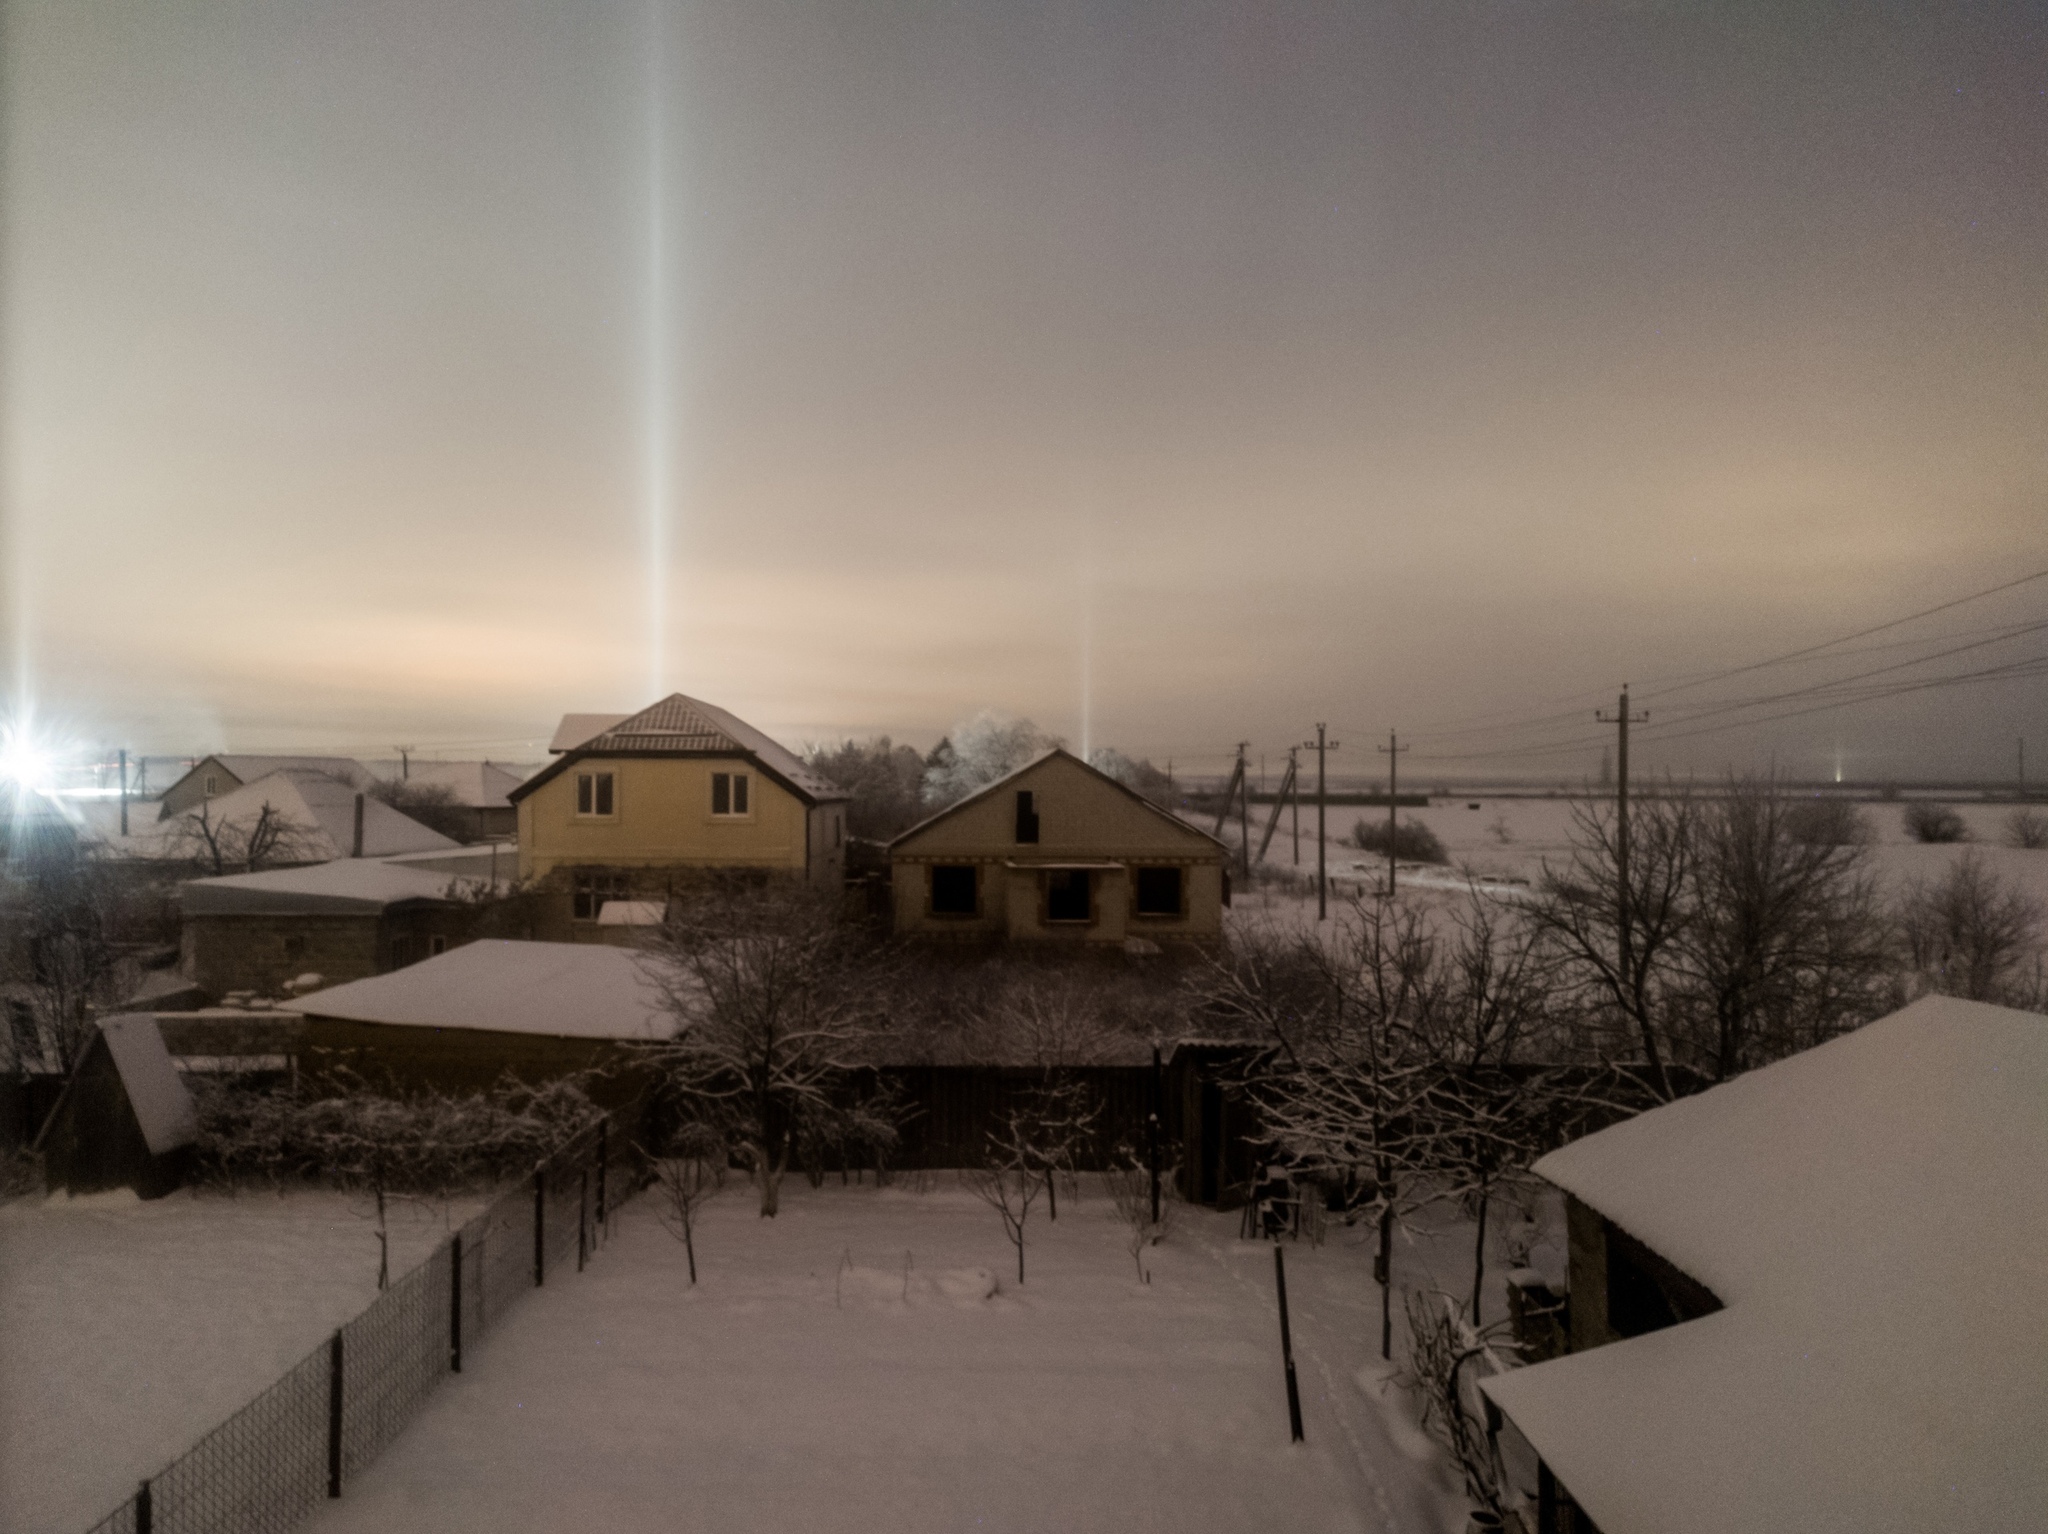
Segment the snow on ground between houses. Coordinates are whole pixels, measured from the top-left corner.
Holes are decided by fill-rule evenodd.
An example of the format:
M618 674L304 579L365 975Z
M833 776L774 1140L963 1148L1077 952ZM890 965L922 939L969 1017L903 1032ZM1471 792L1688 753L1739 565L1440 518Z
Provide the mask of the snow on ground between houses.
M377 1297L378 1254L373 1206L366 1197L309 1191L181 1194L144 1204L128 1191L72 1199L24 1200L0 1207L0 1534L79 1534L274 1380ZM428 1206L400 1200L390 1206L393 1278L416 1266L476 1205Z
M1237 1241L1238 1215L1195 1210L1149 1259L1154 1282L1141 1284L1106 1199L1063 1197L1057 1224L1032 1211L1024 1286L995 1214L946 1180L929 1191L786 1187L780 1217L759 1219L746 1187L730 1187L703 1212L698 1228L699 1285L689 1286L682 1246L658 1224L651 1195L632 1204L591 1268L528 1297L369 1472L308 1524L310 1534L406 1527L445 1530L910 1530L1460 1530L1466 1509L1452 1473L1415 1427L1411 1400L1382 1386L1376 1356L1378 1301L1361 1232L1343 1231L1322 1248L1288 1243L1288 1277L1307 1441L1290 1444L1270 1244ZM1448 1271L1470 1258L1445 1242Z

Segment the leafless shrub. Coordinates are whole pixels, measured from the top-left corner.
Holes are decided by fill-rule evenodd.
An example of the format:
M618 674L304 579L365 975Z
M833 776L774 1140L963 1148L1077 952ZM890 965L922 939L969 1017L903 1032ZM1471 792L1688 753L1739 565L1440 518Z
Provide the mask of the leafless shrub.
M2012 810L2004 822L2005 836L2008 845L2019 849L2036 850L2048 848L2048 814L2024 808Z
M475 822L471 812L457 801L455 790L446 784L421 783L405 778L372 781L365 790L365 794L454 841L469 843Z
M1958 857L1941 880L1912 882L1899 903L1898 928L1909 964L1936 991L1976 1000L2025 1002L2028 970L2042 947L2044 914L2040 904L2018 887L2001 880L1984 856L1973 850Z
M1361 819L1355 823L1351 839L1354 846L1369 852L1386 855L1391 841L1395 858L1402 860L1440 864L1449 863L1448 855L1441 841L1427 825L1411 818L1391 829L1384 821Z
M1448 1452L1461 1473L1472 1502L1500 1514L1504 1476L1498 1448L1481 1415L1468 1399L1470 1365L1494 1349L1512 1348L1505 1338L1506 1323L1476 1329L1453 1298L1437 1291L1410 1291L1405 1298L1409 1343L1406 1366L1397 1380L1419 1394L1423 1429Z
M1968 839L1968 829L1960 814L1950 806L1923 801L1916 801L1907 805L1903 815L1904 826L1909 835L1918 842L1930 844L1958 843Z
M1144 1251L1163 1242L1178 1223L1180 1208L1172 1168L1161 1169L1158 1219L1153 1219L1150 1169L1126 1149L1116 1164L1102 1173L1103 1182L1117 1216L1125 1228L1127 1249L1134 1260L1141 1282L1149 1284L1151 1278L1144 1261Z
M1875 839L1866 818L1853 802L1844 799L1816 798L1786 804L1783 816L1784 831L1788 840L1801 846L1842 847L1864 845Z

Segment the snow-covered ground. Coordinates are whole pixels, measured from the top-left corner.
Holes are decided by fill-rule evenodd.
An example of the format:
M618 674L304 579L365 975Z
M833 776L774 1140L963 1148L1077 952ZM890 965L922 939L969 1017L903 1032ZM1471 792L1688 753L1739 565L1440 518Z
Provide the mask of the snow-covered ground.
M80 1534L171 1461L375 1299L378 1264L374 1211L368 1200L333 1192L182 1194L144 1204L126 1191L77 1199L24 1200L0 1206L0 1534ZM476 1205L432 1206L394 1200L389 1215L394 1279L422 1260Z
M1570 856L1573 800L1567 798L1480 795L1436 799L1427 807L1399 809L1401 820L1417 820L1436 834L1448 854L1448 865L1401 865L1398 886L1439 900L1457 898L1473 879L1488 893L1510 898L1540 880L1545 862L1561 868ZM1937 881L1961 855L1974 851L2007 883L2017 885L2048 910L2048 850L2023 850L2004 845L2005 824L2015 805L1956 801L1951 804L1969 828L1970 842L1926 846L1913 840L1904 829L1904 801L1858 802L1856 806L1871 834L1870 865L1884 891L1896 895L1914 880ZM1377 886L1384 879L1385 858L1348 845L1354 826L1362 819L1383 826L1385 809L1347 807L1328 810L1326 859L1334 895ZM1313 805L1304 808L1300 864L1294 863L1289 814L1285 809L1262 868L1313 877L1316 866ZM1300 920L1305 898L1297 893L1262 889L1237 894L1231 921ZM1263 834L1263 818L1254 818L1254 851ZM1313 895L1305 903L1312 915Z
M1270 1244L1237 1240L1238 1215L1192 1210L1150 1259L1154 1282L1141 1284L1105 1198L1064 1199L1057 1224L1032 1211L1025 1285L994 1213L940 1175L927 1191L788 1187L779 1219L760 1220L744 1187L728 1189L701 1216L698 1286L689 1286L682 1246L659 1225L651 1196L627 1207L619 1233L583 1276L532 1294L361 1480L308 1524L310 1534L413 1528L460 1530L956 1530L1460 1530L1466 1512L1456 1481L1377 1362L1378 1306L1364 1230L1337 1229L1321 1248L1290 1242L1286 1259L1307 1442L1289 1443ZM1396 1283L1427 1283L1431 1267L1469 1287L1469 1235L1399 1250Z

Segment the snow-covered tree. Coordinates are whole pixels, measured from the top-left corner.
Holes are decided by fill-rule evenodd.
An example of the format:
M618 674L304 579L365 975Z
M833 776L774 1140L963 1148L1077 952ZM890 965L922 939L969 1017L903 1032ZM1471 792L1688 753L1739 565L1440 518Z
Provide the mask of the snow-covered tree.
M2047 935L2041 904L2016 885L2005 881L1974 848L1955 860L1941 879L1912 881L1899 902L1897 924L1907 963L1923 984L1935 990L1972 999L2039 1007L2044 996L2039 960Z
M986 709L956 726L927 760L923 794L926 810L942 809L1019 768L1044 751L1060 744L1060 740L1039 730L1032 721Z
M677 906L651 957L650 971L680 1025L676 1038L643 1047L639 1053L685 1116L720 1123L755 1178L763 1217L776 1215L780 1189L807 1121L832 1112L876 1022L871 968L827 896L790 882L707 891Z

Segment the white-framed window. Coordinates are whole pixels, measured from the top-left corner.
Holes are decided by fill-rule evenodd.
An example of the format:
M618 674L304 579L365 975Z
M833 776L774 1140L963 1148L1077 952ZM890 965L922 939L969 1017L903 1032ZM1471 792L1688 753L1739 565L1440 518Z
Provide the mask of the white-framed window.
M742 818L750 816L750 775L742 772L714 772L711 776L711 812L714 817Z
M610 772L589 772L576 774L576 815L580 817L611 817L615 812L616 796L615 775Z

